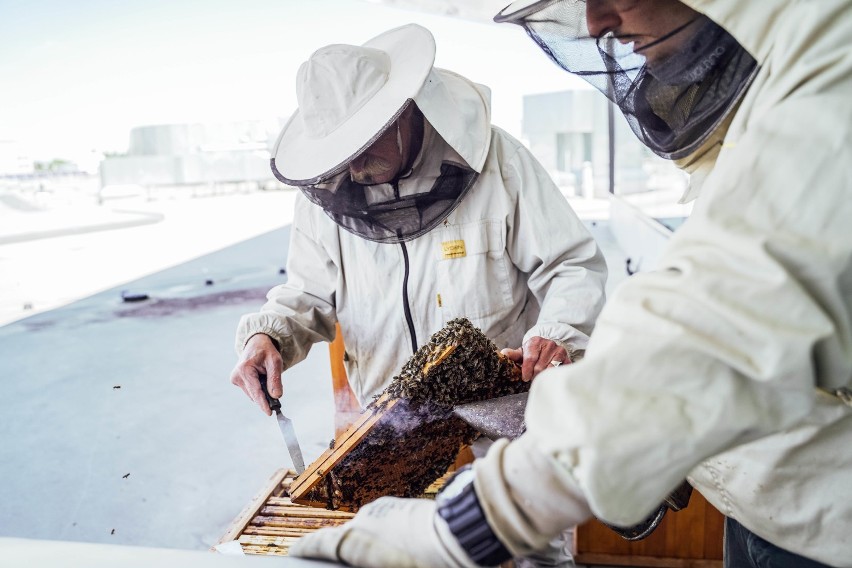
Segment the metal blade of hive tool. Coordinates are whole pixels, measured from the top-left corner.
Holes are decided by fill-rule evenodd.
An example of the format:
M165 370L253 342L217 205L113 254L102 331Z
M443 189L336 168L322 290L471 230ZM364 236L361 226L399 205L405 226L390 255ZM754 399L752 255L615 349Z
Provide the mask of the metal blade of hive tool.
M295 469L299 475L305 471L305 465L301 450L295 432L293 425L292 420L285 416L278 409L276 413L279 426L282 433Z
M528 393L522 393L454 406L453 413L484 435L493 440L504 438L514 439L518 437L525 431L524 416Z
M305 467L303 457L295 432L292 421L281 413L281 405L280 400L272 397L269 393L267 386L267 379L266 375L260 375L259 380L261 388L270 408L275 414L294 466L298 474L304 473Z

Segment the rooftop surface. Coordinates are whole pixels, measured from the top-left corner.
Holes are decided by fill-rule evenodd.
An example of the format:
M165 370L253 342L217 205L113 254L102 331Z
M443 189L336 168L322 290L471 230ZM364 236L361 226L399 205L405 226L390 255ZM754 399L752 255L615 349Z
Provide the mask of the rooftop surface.
M239 316L259 308L268 289L283 281L294 191L280 191L106 202L99 213L80 217L61 207L9 214L20 217L0 228L0 278L5 324L0 327L0 457L0 536L202 550L209 548L276 469L291 464L275 420L262 414L227 378L235 361L233 335ZM284 412L293 419L307 463L319 456L333 436L333 408L327 347L318 343L304 362L285 372ZM609 261L612 286L624 277L624 259L608 230L604 204L578 199L575 206L598 240ZM121 292L146 293L151 299L141 303L124 303ZM14 304L26 301L34 304L24 313ZM20 215L30 215L31 223L21 223ZM50 223L37 215L50 213Z

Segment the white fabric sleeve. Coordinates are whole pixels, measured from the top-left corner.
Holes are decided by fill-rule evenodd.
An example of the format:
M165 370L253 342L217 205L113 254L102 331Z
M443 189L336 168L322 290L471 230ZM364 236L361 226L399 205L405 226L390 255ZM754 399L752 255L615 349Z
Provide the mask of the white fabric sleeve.
M571 346L573 351L585 349L589 336L605 300L605 286L607 271L605 260L595 241L543 168L524 147L518 146L516 153L503 165L503 174L507 188L514 194L517 205L507 233L507 249L513 263L522 271L528 274L528 286L541 306L538 322L524 335L524 342L535 336L558 341Z
M485 457L474 462L474 486L489 525L498 538L515 557L521 557L545 548L551 540L567 528L581 523L590 517L590 511L579 487L568 469L561 466L552 457L542 452L528 433L510 443L505 439L495 442Z
M267 301L258 313L243 315L239 324L236 339L236 349L239 354L251 336L260 333L268 335L279 344L285 369L303 360L315 342L334 340L336 319L335 294L339 269L326 248L317 236L318 232L310 203L300 195L296 202L295 219L291 229L287 266L287 283L272 288L267 295Z
M636 274L620 286L602 313L583 362L549 371L546 379L533 383L525 420L537 452L554 458L581 486L596 516L610 523L628 525L639 521L702 460L735 446L795 426L814 406L814 387L828 383L847 384L852 376L850 300L852 273L852 168L839 155L849 155L845 131L833 126L852 122L849 103L808 97L767 110L731 148L722 152L692 215L674 237L656 272ZM821 132L819 145L802 132ZM528 480L533 486L541 483L537 473Z

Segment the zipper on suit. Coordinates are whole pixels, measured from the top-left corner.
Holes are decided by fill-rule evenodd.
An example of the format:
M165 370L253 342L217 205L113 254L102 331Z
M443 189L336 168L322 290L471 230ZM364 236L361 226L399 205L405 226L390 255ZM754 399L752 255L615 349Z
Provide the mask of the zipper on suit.
M407 287L410 269L408 252L404 242L400 242L404 260L404 274L402 292L404 312L410 334L412 346L412 353L416 353L417 349L417 339L410 307Z

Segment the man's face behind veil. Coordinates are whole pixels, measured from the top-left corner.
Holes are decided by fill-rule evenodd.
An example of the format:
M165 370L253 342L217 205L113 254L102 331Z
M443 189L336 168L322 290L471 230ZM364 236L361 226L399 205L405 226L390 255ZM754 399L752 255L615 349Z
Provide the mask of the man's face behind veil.
M352 181L364 185L373 185L391 182L403 173L403 169L409 164L411 156L414 118L413 105L409 105L392 125L371 145L349 163L349 170Z
M633 51L644 55L650 66L656 61L664 59L676 51L688 36L688 30L665 39L666 35L685 26L690 22L698 18L700 14L677 0L586 0L586 15L589 34L595 38L610 32L623 44L633 43Z

